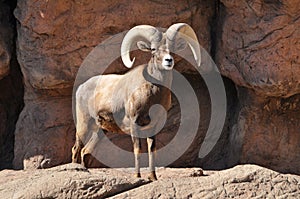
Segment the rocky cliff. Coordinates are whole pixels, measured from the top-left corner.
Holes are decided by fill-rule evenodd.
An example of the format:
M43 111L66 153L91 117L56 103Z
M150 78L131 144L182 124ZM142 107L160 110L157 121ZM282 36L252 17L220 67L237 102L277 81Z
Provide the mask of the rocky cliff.
M299 52L300 44L300 1L265 1L261 0L249 1L233 1L221 0L220 17L217 35L216 61L223 75L229 77L237 86L239 102L236 121L230 134L231 149L231 161L246 163L255 163L285 172L294 172L299 174L300 158L299 154L300 147L299 143L300 139L299 129L300 125L300 97L299 93L300 77L300 56Z
M76 75L82 62L92 49L106 39L139 24L149 24L159 27L166 27L177 22L186 22L194 28L201 44L213 57L223 77L227 95L227 116L221 137L209 155L202 159L198 159L198 153L209 125L211 112L210 96L204 81L196 71L190 69L187 63L181 60L177 68L187 77L197 94L201 119L197 135L188 149L172 166L200 166L206 168L225 168L241 163L255 163L282 172L300 173L300 136L299 132L300 110L300 60L299 56L300 42L300 0L269 1L265 0L177 1L88 1L47 1L19 0L14 2L2 0L0 8L0 126L0 160L0 167L20 169L39 168L46 159L49 167L71 162L71 148L74 143L75 129L72 113L72 90ZM160 147L166 146L175 135L179 124L180 109L175 99L167 123L159 139ZM129 137L123 136L117 137L111 136L114 143L132 151ZM106 72L125 72L119 59ZM91 166L97 167L104 164L95 161Z

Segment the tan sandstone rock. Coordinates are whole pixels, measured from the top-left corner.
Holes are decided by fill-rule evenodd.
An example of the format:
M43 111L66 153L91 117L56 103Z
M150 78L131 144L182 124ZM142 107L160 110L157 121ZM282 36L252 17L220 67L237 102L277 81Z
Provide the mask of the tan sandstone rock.
M19 171L5 170L0 173L1 177L0 194L1 198L102 198L143 185L148 182L144 180L135 178L129 174L115 170L100 169L98 170L87 170L79 164L70 164L68 165L64 165L45 170L35 170Z
M296 175L282 174L273 171L256 165L240 165L233 168L221 171L203 171L199 168L173 169L175 168L159 168L157 172L158 176L158 181L152 182L145 180L146 173L142 173L142 179L133 178L132 169L86 169L77 164L69 164L43 170L28 170L22 171L4 170L0 172L0 198L11 198L105 198L109 197L114 198L257 198L297 198L300 194L300 177Z
M112 197L113 198L168 198L282 198L297 198L300 194L300 177L295 175L283 175L273 171L254 165L240 165L230 169L219 171L214 171L204 172L205 176L195 177L181 177L174 176L170 179L166 178L154 182Z

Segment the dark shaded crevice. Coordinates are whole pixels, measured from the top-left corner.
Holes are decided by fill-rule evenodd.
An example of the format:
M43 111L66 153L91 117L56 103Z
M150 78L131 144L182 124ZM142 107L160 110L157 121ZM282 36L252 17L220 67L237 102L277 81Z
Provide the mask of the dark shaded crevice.
M9 73L7 76L0 80L0 92L1 90L0 99L0 114L1 118L0 127L0 170L5 169L11 169L14 156L14 133L19 115L23 108L24 104L23 98L24 92L23 80L21 70L17 60L16 45L17 32L16 27L16 20L13 14L13 12L17 4L17 0L7 0L0 2L1 3L9 6L9 11L10 15L8 18L9 21L7 22L13 30L13 39L11 48L12 50L10 64L9 69L10 67ZM1 39L7 39L6 37Z
M236 124L238 111L239 111L239 101L236 87L233 81L226 77L222 76L226 92L226 103L227 101L226 108L227 106L226 113L225 124L224 124L222 132L219 139L214 147L207 156L201 159L198 159L196 165L206 170L218 170L230 168L232 165L231 157L230 155L232 150L231 148L230 137L232 133L234 124Z
M211 46L211 55L213 60L215 60L216 56L217 46L217 39L221 32L221 28L219 28L220 24L220 15L221 15L220 11L221 7L221 3L220 0L215 0L214 10L215 8L214 14L212 18L212 23L211 21L212 26L210 28Z
M17 5L17 0L5 0L3 1L6 5L10 6L9 7L12 14Z
M237 121L237 117L239 110L239 100L235 83L230 79L224 76L222 77L226 92L226 99L227 103L226 118L222 133L218 141L214 147L208 155L202 159L198 159L196 165L202 167L203 169L216 170L225 169L229 168L234 165L231 159L232 146L230 142L230 137L233 132L233 128ZM214 8L215 8L214 14L211 20L210 34L211 40L211 56L215 63L219 69L218 55L218 51L222 42L222 36L223 26L226 15L226 9L221 1L222 0L215 0Z

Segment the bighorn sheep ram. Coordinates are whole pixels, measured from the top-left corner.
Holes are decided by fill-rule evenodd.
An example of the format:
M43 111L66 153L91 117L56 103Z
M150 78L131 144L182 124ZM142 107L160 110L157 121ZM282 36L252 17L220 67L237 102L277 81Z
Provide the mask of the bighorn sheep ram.
M148 179L156 180L154 159L155 143L155 134L145 136L145 132L150 130L154 132L161 122L160 113L158 110L155 117L149 118L149 110L152 105L159 104L167 110L171 107L171 93L169 89L172 82L172 69L174 65L174 59L170 53L184 48L188 44L192 51L197 64L200 66L200 47L195 33L191 27L184 23L178 23L169 27L164 34L156 28L149 25L141 25L134 27L128 31L123 40L121 47L121 57L123 62L126 67L131 68L134 62L135 58L131 61L130 56L130 52L132 45L137 44L138 48L143 51L151 52L152 56L148 64L138 66L123 75L114 74L94 76L78 87L76 94L76 142L72 149L72 162L76 162L85 165L85 155L92 153L99 139L99 129L110 132L121 133L127 133L131 135L133 144L135 161L135 176L140 178L140 163L139 163L141 148L140 139L142 134L147 139L150 175ZM116 117L122 118L116 122Z

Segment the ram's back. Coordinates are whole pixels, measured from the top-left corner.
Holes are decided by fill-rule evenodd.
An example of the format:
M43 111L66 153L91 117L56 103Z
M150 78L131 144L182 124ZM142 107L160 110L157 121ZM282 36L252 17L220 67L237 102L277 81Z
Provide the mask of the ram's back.
M109 75L102 75L96 76L91 78L81 85L79 87L77 90L76 95L76 105L78 110L78 108L82 111L86 112L86 114L91 116L96 119L97 117L97 113L100 111L111 111L112 107L112 96L114 92L116 86L122 77L122 75L119 75L111 74Z

